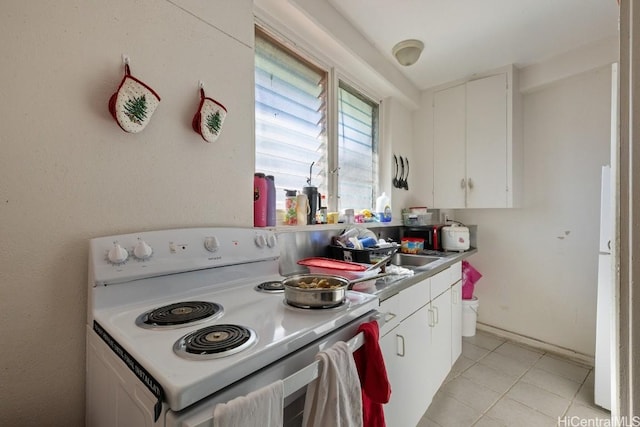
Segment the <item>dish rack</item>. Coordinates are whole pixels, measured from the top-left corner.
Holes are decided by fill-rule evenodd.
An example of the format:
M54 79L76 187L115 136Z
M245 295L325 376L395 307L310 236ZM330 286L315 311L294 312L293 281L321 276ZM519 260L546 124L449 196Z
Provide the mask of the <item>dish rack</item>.
M399 246L395 244L391 246L383 248L368 248L360 250L336 245L329 245L329 257L334 259L351 262L373 264L387 257L391 256L397 252Z

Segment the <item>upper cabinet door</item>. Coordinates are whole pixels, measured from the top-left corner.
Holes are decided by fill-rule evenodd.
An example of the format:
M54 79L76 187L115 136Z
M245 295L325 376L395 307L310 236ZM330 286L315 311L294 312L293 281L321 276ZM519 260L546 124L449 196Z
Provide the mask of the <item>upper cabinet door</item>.
M434 207L443 208L465 208L466 172L465 168L466 150L466 123L465 104L466 93L465 84L435 92L433 105L434 117Z
M466 141L467 189L467 208L478 208L508 207L507 200L508 191L507 172L507 133L507 75L504 73L468 82L466 88L467 103L466 120L467 137Z
M442 90L434 93L433 111L434 143L434 208L505 208L518 207L521 201L522 173L521 99L517 87L517 74L512 66L505 71Z

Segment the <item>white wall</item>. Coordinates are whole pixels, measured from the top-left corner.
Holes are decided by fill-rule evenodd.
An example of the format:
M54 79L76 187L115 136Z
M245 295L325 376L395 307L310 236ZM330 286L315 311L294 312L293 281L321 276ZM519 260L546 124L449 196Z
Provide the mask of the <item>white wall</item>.
M433 90L428 90L421 93L420 104L420 108L413 112L414 146L415 157L414 166L414 175L412 191L416 200L415 206L425 206L429 208L433 208L434 163L433 155L434 151L433 128Z
M252 226L253 120L253 1L152 0L93 2L74 0L59 2L4 0L0 6L0 118L0 315L0 425L84 425L84 350L88 239L95 236L149 229L203 225ZM118 127L107 110L107 101L122 79L122 53L130 55L133 75L148 83L163 98L148 127L138 135L127 134ZM207 145L190 127L199 100L198 80L204 81L207 94L223 103L229 111L219 141Z
M388 98L383 101L383 138L384 144L381 148L381 167L383 171L381 178L384 190L391 198L393 214L393 221L400 223L402 219L401 211L403 207L416 206L422 206L419 195L422 187L421 176L421 153L414 148L414 130L412 112L398 100L393 98ZM391 182L395 171L393 155L400 156L409 160L408 175L408 190L394 188ZM402 170L399 162L398 178ZM405 164L405 177L408 172Z
M476 285L476 295L480 298L479 321L500 328L593 356L595 343L596 298L601 166L609 163L610 143L610 67L604 67L545 85L542 89L528 93L524 98L524 206L520 209L456 210L456 220L479 226L478 239L479 253L469 260L484 276Z

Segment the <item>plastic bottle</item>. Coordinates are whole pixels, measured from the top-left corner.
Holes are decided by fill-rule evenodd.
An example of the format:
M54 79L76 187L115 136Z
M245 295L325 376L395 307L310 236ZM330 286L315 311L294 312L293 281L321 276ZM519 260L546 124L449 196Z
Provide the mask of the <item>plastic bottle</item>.
M389 198L384 191L376 200L376 213L378 216L380 222L390 222L392 219L392 212Z
M267 224L267 182L264 173L254 173L254 227L265 227Z
M285 208L284 225L297 225L297 190L285 190L286 193L285 198Z
M316 214L316 223L319 224L326 224L327 222L327 217L326 196L321 194L320 205Z
M266 175L267 191L267 217L266 226L275 226L276 220L276 197L275 190L276 192L275 183L275 179L273 175Z

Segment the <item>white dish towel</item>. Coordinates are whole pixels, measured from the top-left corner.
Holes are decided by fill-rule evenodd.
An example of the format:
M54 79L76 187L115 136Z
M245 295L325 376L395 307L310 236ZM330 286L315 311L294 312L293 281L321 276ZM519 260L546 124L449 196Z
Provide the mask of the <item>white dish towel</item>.
M238 397L224 404L219 404L215 407L213 425L215 427L283 427L283 412L284 392L283 381L279 380L267 386L243 396Z
M317 354L315 359L320 361L318 378L308 385L307 390L303 415L303 427L358 427L363 425L361 388L356 366L351 351L345 342L340 341L328 349Z

